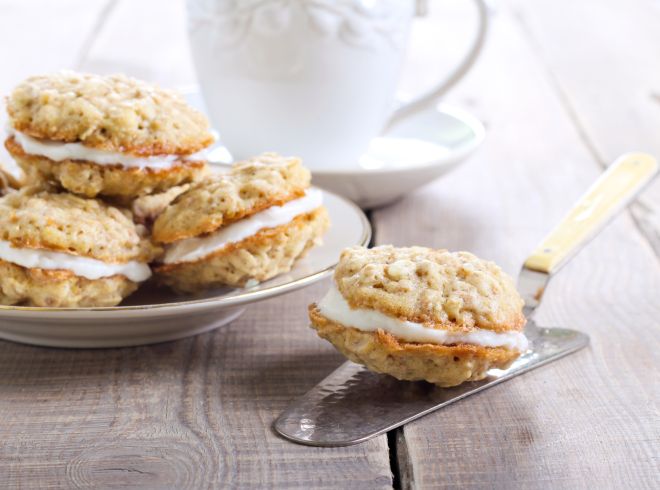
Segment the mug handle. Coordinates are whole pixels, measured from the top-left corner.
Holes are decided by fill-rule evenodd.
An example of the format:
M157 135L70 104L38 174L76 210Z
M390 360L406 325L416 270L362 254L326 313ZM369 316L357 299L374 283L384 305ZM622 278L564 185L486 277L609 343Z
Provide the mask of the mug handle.
M463 77L470 69L478 57L484 44L488 29L489 22L488 15L488 9L484 0L473 0L477 10L479 24L477 32L468 51L461 62L458 65L446 78L424 93L405 103L400 106L393 112L385 126L385 130L398 122L423 109L432 104ZM418 11L424 11L426 6L418 1Z

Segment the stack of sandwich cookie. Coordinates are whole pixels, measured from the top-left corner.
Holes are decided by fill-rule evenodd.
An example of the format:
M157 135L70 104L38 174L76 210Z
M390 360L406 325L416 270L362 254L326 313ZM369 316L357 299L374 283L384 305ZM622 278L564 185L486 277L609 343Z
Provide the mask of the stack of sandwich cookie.
M135 221L146 226L151 227L158 216L181 194L190 188L191 184L185 184L178 186L172 187L166 191L142 196L132 201L131 208Z
M0 197L6 194L12 190L13 186L8 174L4 171L0 165Z
M2 162L0 162L0 197L7 193L19 188L22 187L23 183L14 173L4 166Z
M483 379L490 368L504 369L527 350L528 342L522 331L526 321L522 311L523 302L510 278L495 264L482 260L467 252L451 252L420 247L400 248L383 246L372 249L354 248L344 250L334 276L334 283L327 295L317 304L310 305L309 312L313 328L352 361L363 364L371 370L388 374L403 380L424 380L446 388L468 381Z
M83 198L66 193L47 192L33 188L25 188L0 198L0 304L57 307L113 306L119 303L152 274L148 265L160 251L144 236L145 228L134 224L128 211L121 211L98 200Z
M8 98L9 127L5 146L26 174L26 189L2 197L0 224L0 303L45 306L108 306L117 304L151 274L148 263L157 262L159 281L181 292L195 292L215 286L248 286L290 270L294 262L318 241L329 224L320 191L309 188L310 174L297 159L268 154L233 166L229 174L210 174L203 151L213 142L205 117L187 105L179 95L124 76L101 76L63 72L52 75L31 77L16 87ZM0 196L10 187L1 179ZM151 238L165 245L168 250L152 245Z
M71 192L87 197L108 196L126 202L138 196L166 190L174 186L199 180L208 170L201 152L213 142L205 117L187 105L179 95L122 75L106 76L62 72L54 75L31 77L16 87L7 100L9 119L8 137L5 146L25 172L32 183L52 182Z
M214 176L194 185L175 199L154 222L153 239L165 246L165 253L156 271L160 281L178 291L193 292L222 285L239 286L263 281L290 270L294 262L319 241L328 226L327 210L322 206L322 192L310 187L310 174L297 158L285 158L275 154L264 154L256 158L235 164L228 174Z

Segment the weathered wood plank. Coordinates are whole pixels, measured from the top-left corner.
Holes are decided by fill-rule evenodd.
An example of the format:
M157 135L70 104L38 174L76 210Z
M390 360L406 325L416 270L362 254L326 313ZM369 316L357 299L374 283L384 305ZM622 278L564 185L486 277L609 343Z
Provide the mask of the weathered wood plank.
M217 332L182 341L143 348L88 351L42 349L0 342L0 440L0 487L82 487L135 486L154 488L245 488L336 487L387 488L392 486L386 437L382 437L360 447L326 450L298 446L278 438L271 429L272 421L290 401L299 396L343 361L337 353L307 329L306 304L319 296L327 284L251 307L241 319ZM119 71L172 86L190 82L193 78L185 37L183 2L142 1L136 2L121 1L106 11L109 16L99 23L96 37L67 37L71 59L58 65L69 66L79 57L81 70L106 73ZM50 12L52 19L69 14ZM158 12L158 22L153 22L153 13ZM43 69L30 67L29 73Z
M532 3L513 0L514 14L524 30L531 46L547 67L550 75L584 141L601 164L605 165L620 153L633 149L650 152L660 159L660 140L656 129L660 126L660 59L657 55L657 47L660 43L660 3L646 0L619 2L615 0L589 0L570 5L570 15L555 2L545 0ZM660 257L660 181L656 181L632 210L638 224Z
M0 45L4 47L2 73L0 77L0 128L4 128L6 124L4 98L15 85L28 76L57 70L74 68L107 4L108 0L64 0L56 2L45 0L32 0L28 2L0 0ZM0 145L0 165L18 176L20 172L6 151L4 145Z
M307 329L306 304L319 296L328 284L324 284L250 307L242 318L223 329L187 340L134 349L80 350L45 349L0 342L0 441L0 487L59 488L75 486L101 488L120 486L159 488L390 488L391 479L386 436L352 448L322 449L295 445L276 436L271 428L272 421L290 401L304 393L343 361L336 352Z
M0 342L0 439L0 486L107 486L116 484L187 487L222 486L390 486L385 438L352 449L318 450L296 446L276 438L269 429L271 420L288 403L341 362L339 356L305 329L304 305L322 292L322 286L253 307L241 320L214 334L154 347L101 351L44 350ZM657 328L658 266L628 218L623 217L553 282L539 320L545 324L575 325L593 334L590 350L502 385L408 426L401 434L400 458L411 465L403 475L404 483L416 482L420 486L466 484L477 486L651 486L657 463L659 428L652 409L657 402ZM598 171L593 159L574 129L541 66L508 11L498 17L486 59L451 99L472 109L490 125L488 144L468 166L396 206L376 213L379 242L414 243L469 249L503 264L512 274L528 250L560 216ZM194 78L186 50L181 2L142 2L119 2L91 45L84 49L83 69L104 72L122 71L169 85L187 83ZM527 9L521 22L534 34L563 89L571 98L578 121L591 121L581 128L601 163L613 157L635 135L644 135L640 149L652 149L653 110L636 105L622 132L609 134L610 114L593 110L601 99L587 97L594 86L581 85L591 66L559 65L561 50L553 48L552 26L576 37L570 49L591 58L608 42L594 37L583 45L577 27L596 33L596 19L581 24L561 14L547 21L542 12L529 23ZM26 73L0 76L0 88L9 87L24 75L71 65L52 54L74 55L89 33L63 27L61 17L88 26L97 25L84 6L63 9L60 1L57 6L38 9L58 32L48 36L48 25L38 30L49 41L48 56L39 57L16 48L4 66L24 66ZM602 98L640 86L639 77L597 87ZM26 38L33 33L0 29L10 44L46 49ZM646 56L656 44L640 43L634 74L658 60ZM14 24L15 10L20 3L0 2L0 24ZM651 15L640 30L648 41L653 23ZM626 42L634 42L636 30L626 25ZM158 22L149 22L148 11L159 12ZM569 78L575 68L585 69L578 78ZM588 7L570 5L588 15Z
M5 94L17 83L28 76L66 68L70 69L74 68L81 52L84 50L98 21L106 6L108 0L63 0L56 2L45 0L32 0L28 2L5 0L0 0L0 42L3 47L3 67L0 79L0 93Z
M172 87L190 84L196 82L187 40L185 1L179 0L172 1L150 0L117 0L116 6L112 9L81 63L81 69L102 74L115 73L119 72Z
M463 401L406 426L399 435L398 451L403 485L420 487L543 488L650 488L657 483L659 423L653 407L658 401L658 333L660 266L628 215L619 219L554 279L547 292L538 319L541 324L571 326L591 333L593 343L588 349ZM497 262L514 275L525 256L599 173L599 166L581 138L515 19L505 10L497 13L487 51L474 72L451 96L449 100L469 107L488 125L489 133L483 149L463 168L397 204L374 213L377 243L414 244L469 250Z

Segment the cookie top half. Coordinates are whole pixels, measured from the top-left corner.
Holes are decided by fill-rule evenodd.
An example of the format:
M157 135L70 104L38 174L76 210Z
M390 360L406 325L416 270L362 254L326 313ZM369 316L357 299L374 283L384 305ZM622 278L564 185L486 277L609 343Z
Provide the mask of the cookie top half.
M522 330L526 321L522 312L523 301L517 291L511 278L494 263L480 259L469 252L452 252L421 247L398 248L391 246L382 246L370 249L355 247L344 250L335 272L335 282L340 292L352 308L372 309L400 319L423 324L431 328L439 328L455 331L468 331L475 328L487 329L498 332Z
M310 183L310 173L298 158L283 157L274 153L265 153L253 159L236 163L227 174L219 174L194 185L187 191L180 195L176 199L156 220L153 229L153 238L160 243L168 243L213 232L219 228L273 206L283 204L289 201L303 196Z
M171 155L188 155L201 150L213 142L206 118L187 104L180 95L148 83L121 75L102 76L65 71L49 75L33 76L20 83L7 98L7 108L11 126L16 130L35 138L59 142L78 142L92 148L140 156Z
M0 198L0 239L9 242L17 248L43 249L88 257L111 263L123 263L133 260L148 263L159 251L147 239L142 236L141 229L133 223L129 212L120 210L95 199L86 199L66 193L52 193L34 188L25 188Z

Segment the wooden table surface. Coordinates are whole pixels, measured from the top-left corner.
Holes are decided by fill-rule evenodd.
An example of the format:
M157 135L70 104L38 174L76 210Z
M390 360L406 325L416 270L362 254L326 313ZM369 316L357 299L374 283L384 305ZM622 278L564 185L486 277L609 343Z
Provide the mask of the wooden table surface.
M324 292L327 282L250 307L239 320L212 333L150 347L93 351L44 349L0 341L0 488L141 486L151 488L390 488L470 487L475 488L658 488L660 484L660 358L660 183L654 184L551 282L538 316L539 324L575 327L591 334L590 348L457 403L389 434L354 447L330 449L303 447L281 440L270 427L279 411L342 363L342 358L306 326L305 306ZM475 69L445 100L474 113L487 125L487 142L464 166L399 202L371 213L376 243L413 244L468 250L497 262L513 275L528 252L607 165L620 153L639 149L660 156L660 4L657 0L503 1L493 2L492 25L487 46ZM66 67L104 73L121 71L172 87L195 83L186 43L183 2L172 0L0 0L0 41L3 57L0 91L4 94L25 76ZM470 8L464 1L450 0L439 6L415 30L405 87L411 90L428 83L448 64L470 32Z

